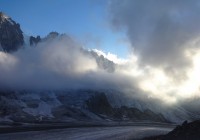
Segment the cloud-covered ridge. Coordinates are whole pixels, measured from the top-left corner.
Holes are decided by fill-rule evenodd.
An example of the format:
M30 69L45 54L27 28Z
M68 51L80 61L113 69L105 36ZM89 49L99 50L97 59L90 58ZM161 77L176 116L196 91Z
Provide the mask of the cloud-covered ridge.
M1 70L0 86L1 88L16 89L43 89L47 90L56 89L79 89L83 88L96 89L116 89L124 87L130 84L129 80L127 79L118 72L114 72L115 65L112 61L108 60L103 56L98 56L96 52L83 49L79 43L75 41L67 35L60 35L52 39L45 39L33 47L29 46L24 46L24 48L10 54L4 52L0 52L0 72Z

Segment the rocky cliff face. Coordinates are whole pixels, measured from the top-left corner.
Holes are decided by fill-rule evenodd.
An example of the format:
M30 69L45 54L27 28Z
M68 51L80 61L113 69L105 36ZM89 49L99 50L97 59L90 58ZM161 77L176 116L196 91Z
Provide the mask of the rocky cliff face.
M21 29L20 30L20 25L14 21L9 17L3 13L1 11L0 13L0 42L1 50L6 52L10 52L15 51L23 45L24 41L23 34L21 33L23 33Z
M109 102L105 93L99 93L97 94L86 101L86 103L88 107L89 110L94 113L100 117L105 119L106 118L111 119L117 121L145 121L162 122L168 122L161 114L157 114L148 109L142 111L136 108L132 107L125 106L117 107L112 107L112 106Z
M31 46L35 46L36 45L41 41L41 37L39 36L36 37L30 36L29 42Z

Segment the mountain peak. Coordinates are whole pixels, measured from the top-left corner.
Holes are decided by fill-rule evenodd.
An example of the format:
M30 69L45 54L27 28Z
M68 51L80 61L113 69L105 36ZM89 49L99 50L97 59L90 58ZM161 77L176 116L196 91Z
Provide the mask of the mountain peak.
M15 21L12 20L9 16L2 12L0 12L0 24L1 24L5 22L10 22L8 23L12 25L16 24Z
M10 17L4 13L2 12L0 12L0 21L3 21L7 19L10 19Z
M0 16L1 18L4 17L5 14L1 11L0 12Z
M0 17L8 17L6 14L1 11L0 13Z
M6 52L9 52L17 50L21 45L23 45L24 42L23 37L22 30L20 29L20 25L14 21L8 16L5 13L1 12L0 13L0 49Z

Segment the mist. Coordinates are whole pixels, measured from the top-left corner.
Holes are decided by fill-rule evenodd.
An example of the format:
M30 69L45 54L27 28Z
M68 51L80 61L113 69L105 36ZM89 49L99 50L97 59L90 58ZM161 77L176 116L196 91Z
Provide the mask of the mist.
M150 101L163 102L166 104L175 104L186 99L192 98L198 95L198 89L200 81L198 79L194 74L198 72L199 68L197 62L200 54L192 55L191 57L195 66L195 67L187 71L190 79L178 82L173 80L174 77L167 75L163 69L159 67L148 66L144 65L142 67L138 55L133 53L126 59L120 58L115 54L107 53L101 50L94 49L94 50L83 48L81 44L71 37L67 35L61 35L52 39L45 39L35 46L24 45L21 49L15 52L11 53L0 52L0 69L1 73L0 84L1 89L22 90L55 90L78 89L109 90L115 90L120 91L134 99L139 99L147 102ZM104 69L99 66L106 65L106 67L111 67L107 61L114 63L114 71L107 71L108 68ZM106 59L103 61L98 61L96 60L102 57ZM91 55L96 52L96 55Z
M176 102L190 98L199 97L198 93L199 93L200 82L196 76L198 75L199 65L197 62L200 58L199 44L200 38L199 39L200 31L200 3L196 0L186 1L188 0L151 0L147 1L141 0L128 0L124 1L116 0L111 0L108 5L108 17L110 21L112 29L116 32L125 32L128 41L131 45L132 52L137 59L137 73L139 73L139 80L137 80L141 89L146 92L150 92L148 95L152 97L156 97L160 98L165 97L165 101Z
M200 70L199 60L200 60L199 38L200 32L200 12L199 8L200 4L197 0L185 1L175 0L177 1L150 1L128 0L124 1L112 0L108 4L107 11L110 27L115 32L125 32L126 34L128 47L132 50L127 58L120 58L115 54L96 49L87 49L87 46L83 46L77 39L67 35L61 35L52 39L44 39L35 46L24 45L18 51L11 53L0 52L0 69L1 73L0 84L0 88L13 89L55 90L70 89L112 89L121 91L129 95L134 98L146 98L142 100L155 100L169 104L177 104L186 100L195 98L199 98L199 94L200 81L197 75ZM100 58L104 60L99 62Z
M122 89L130 86L130 79L123 76L118 72L114 73L110 73L103 69L99 68L95 57L91 55L89 50L83 49L81 45L73 39L68 36L60 36L53 39L45 40L35 46L23 46L23 48L14 53L10 53L0 52L0 69L1 73L0 84L1 88L15 89L19 89L21 90L25 89L44 90L49 90L53 89L57 90L66 89L80 89L84 88L89 89Z

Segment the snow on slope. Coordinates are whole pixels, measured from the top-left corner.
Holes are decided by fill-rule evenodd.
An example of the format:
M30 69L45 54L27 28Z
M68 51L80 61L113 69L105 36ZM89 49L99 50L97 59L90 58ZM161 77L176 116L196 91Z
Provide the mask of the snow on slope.
M105 93L108 101L113 108L118 108L123 112L128 113L126 109L123 111L121 107L125 106L138 109L140 114L148 110L154 111L152 113L148 111L147 115L151 118L156 118L155 114L161 114L169 121L173 122L180 123L185 120L190 120L194 119L194 115L189 113L189 112L180 107L166 108L149 102L145 102L131 98L127 95L121 92L112 90L103 90L98 92L90 90L64 90L62 91L54 91L32 92L28 91L8 93L0 93L0 121L19 121L24 120L28 122L43 121L43 120L54 121L65 121L88 120L93 120L100 121L103 119L113 119L106 116L107 114L98 114L89 110L87 105L87 101L93 97L101 93ZM138 110L132 110L135 112Z

